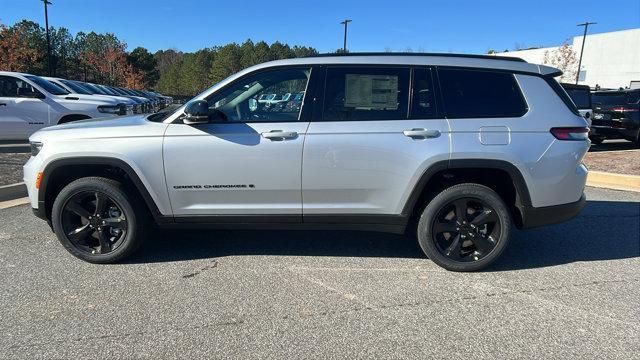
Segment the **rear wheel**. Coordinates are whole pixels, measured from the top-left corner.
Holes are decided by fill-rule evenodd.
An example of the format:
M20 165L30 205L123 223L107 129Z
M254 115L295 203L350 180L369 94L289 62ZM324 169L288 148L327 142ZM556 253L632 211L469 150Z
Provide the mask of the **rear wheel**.
M135 195L127 193L121 183L110 179L96 177L80 178L70 183L59 193L54 202L52 210L52 224L59 241L71 254L85 261L95 263L112 263L123 259L133 253L141 244L145 235L145 212Z
M483 185L466 183L453 186L441 192L426 206L420 218L417 229L417 238L422 249L429 258L443 268L453 271L475 271L485 268L495 261L502 253L506 247L510 238L512 224L508 208L499 196L491 189Z

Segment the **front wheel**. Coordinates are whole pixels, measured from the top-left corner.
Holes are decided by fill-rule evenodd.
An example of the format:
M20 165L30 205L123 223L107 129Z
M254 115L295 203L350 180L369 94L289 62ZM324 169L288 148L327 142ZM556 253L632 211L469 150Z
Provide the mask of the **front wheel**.
M497 193L485 186L477 184L466 183L453 186L439 193L425 208L420 218L417 229L417 236L419 244L426 255L438 265L448 270L465 272L480 270L487 267L499 257L506 247L510 238L512 222L507 206Z
M109 179L97 177L89 177L75 180L62 189L55 199L52 210L52 224L59 241L72 255L91 263L112 263L123 259L133 253L141 244L145 235L145 212L136 196L125 191L124 186L119 182Z

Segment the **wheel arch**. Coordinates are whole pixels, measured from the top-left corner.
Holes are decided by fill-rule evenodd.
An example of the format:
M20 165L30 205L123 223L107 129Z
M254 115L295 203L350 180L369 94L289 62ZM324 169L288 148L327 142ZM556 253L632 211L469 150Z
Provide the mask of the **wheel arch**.
M445 188L467 180L488 186L487 181L477 181L484 176L502 175L504 181L508 175L508 181L513 187L513 197L507 196L510 189L495 189L511 209L516 225L521 228L524 208L531 207L531 197L524 177L519 169L513 164L503 160L489 159L453 159L436 162L426 169L416 183L405 203L401 215L412 218L432 197Z
M75 121L90 119L93 118L90 116L86 114L76 113L74 114L68 114L61 117L57 122L57 124L62 124L70 122Z
M80 177L101 175L119 180L118 175L124 175L126 180L129 180L146 205L150 213L157 223L165 222L172 217L163 215L160 211L158 206L139 176L137 172L125 161L119 158L107 157L75 157L73 158L65 158L53 160L45 166L38 194L38 209L44 209L43 215L50 220L51 212L51 208L57 192L67 183ZM75 176L65 173L64 170L76 170ZM56 184L56 179L61 179L65 180L63 184ZM123 172L120 174L116 173L119 171ZM109 173L110 170L115 172Z

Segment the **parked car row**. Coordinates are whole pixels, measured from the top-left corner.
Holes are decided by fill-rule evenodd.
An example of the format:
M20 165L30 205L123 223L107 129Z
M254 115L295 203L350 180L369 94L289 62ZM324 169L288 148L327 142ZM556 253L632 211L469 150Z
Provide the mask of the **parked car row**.
M173 99L154 92L142 90L136 90L51 77L41 77L23 73L0 71L0 140L25 140L34 132L44 127L85 119L157 112L172 103Z
M585 85L561 84L564 88L584 117L589 121L590 127L589 137L594 145L600 144L606 139L623 139L634 142L640 148L640 89L603 90L599 91L591 91L589 87Z

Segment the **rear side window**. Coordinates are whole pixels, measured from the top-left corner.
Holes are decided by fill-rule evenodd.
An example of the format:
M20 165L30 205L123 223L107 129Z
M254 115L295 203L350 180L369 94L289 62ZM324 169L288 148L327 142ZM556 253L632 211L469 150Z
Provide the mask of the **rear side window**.
M336 67L327 69L324 103L323 120L327 121L372 120L382 120L405 119L407 115L409 68L390 68L348 67L340 68Z
M593 96L593 102L597 105L603 105L608 106L629 104L633 104L638 103L639 99L640 92L617 92L612 91L608 92L604 92L596 93Z
M460 69L439 69L438 71L446 115L450 118L487 118L510 117L519 117L527 113L527 106L513 74L500 72Z

